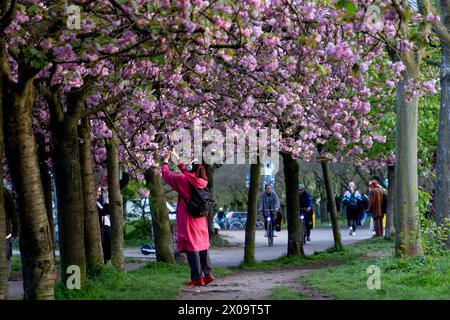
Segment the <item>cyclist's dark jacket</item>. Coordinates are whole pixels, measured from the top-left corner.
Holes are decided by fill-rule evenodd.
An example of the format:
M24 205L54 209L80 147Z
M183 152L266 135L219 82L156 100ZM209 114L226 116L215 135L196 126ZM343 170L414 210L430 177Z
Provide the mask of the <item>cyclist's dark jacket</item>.
M272 191L271 195L269 196L268 197L267 192L263 192L260 197L259 199L258 206L258 212L263 211L263 214L267 214L266 210L274 210L280 208L280 203L279 198L275 191Z
M307 207L313 208L313 204L310 196L308 192L305 190L302 195L299 195L299 207L302 208L309 208Z

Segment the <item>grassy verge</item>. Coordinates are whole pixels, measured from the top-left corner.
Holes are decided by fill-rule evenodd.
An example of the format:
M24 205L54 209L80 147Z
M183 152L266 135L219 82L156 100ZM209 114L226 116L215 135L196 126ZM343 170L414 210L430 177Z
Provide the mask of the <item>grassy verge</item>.
M336 262L341 262L343 263L367 256L368 254L381 255L389 255L393 253L393 243L380 238L374 238L361 241L351 245L344 247L344 250L337 252L332 249L314 253L314 254L303 259L299 257L290 257L284 256L274 260L261 261L251 265L246 264L242 264L236 267L231 267L232 270L246 270L251 271L275 269L296 266L304 266L316 264L324 264Z
M373 300L390 299L396 300L417 299L450 299L450 254L448 253L442 256L433 258L434 262L430 265L429 258L396 259L390 256L365 260L358 259L336 267L316 270L311 275L301 277L300 281L336 299L369 299ZM367 283L369 276L374 273L367 273L368 267L373 265L380 268L380 289L368 289Z
M324 266L307 275L301 276L299 281L326 295L336 299L348 299L352 300L361 299L375 300L388 299L398 300L417 299L450 299L450 253L431 258L427 257L398 259L393 257L394 249L392 241L387 241L381 238L372 238L345 247L344 251L336 252L329 250L317 253L304 259L293 257L284 257L274 260L259 262L253 265L242 265L230 269L241 270L267 270L301 266L315 268L319 265ZM273 290L272 299L305 299L304 293L285 287L275 286ZM380 289L368 289L367 282L372 273L367 272L368 268L373 265L380 268L381 284Z
M70 290L66 288L60 283L57 284L55 292L56 299L63 300L97 300L101 299L114 300L166 300L175 299L179 293L180 289L189 279L190 272L188 267L183 265L172 265L157 262L151 263L144 267L130 272L120 273L114 269L109 267L104 269L101 274L88 280L87 288L83 290ZM219 277L230 273L231 271L225 269L215 268L213 273Z
M304 294L300 292L289 288L284 286L276 286L272 288L272 297L270 297L274 300L303 300L307 299L307 295Z

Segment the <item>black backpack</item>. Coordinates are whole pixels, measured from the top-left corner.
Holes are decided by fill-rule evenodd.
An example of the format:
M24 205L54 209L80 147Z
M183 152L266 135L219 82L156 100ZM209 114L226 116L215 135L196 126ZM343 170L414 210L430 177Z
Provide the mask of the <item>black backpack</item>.
M208 217L210 211L214 209L214 201L211 193L208 188L201 189L197 188L191 187L191 198L188 204L188 211L191 216L195 218L204 217Z
M356 197L356 190L355 192L351 194L347 207L354 209L359 209L360 205L360 204L357 198Z

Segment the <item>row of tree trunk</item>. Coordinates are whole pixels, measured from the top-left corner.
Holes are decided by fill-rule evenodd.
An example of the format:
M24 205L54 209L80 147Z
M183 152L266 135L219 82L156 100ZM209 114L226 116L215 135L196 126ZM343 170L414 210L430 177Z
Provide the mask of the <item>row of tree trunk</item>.
M9 137L5 144L5 151L17 206L20 224L19 242L21 254L25 299L52 299L54 295L54 285L56 277L53 222L51 177L49 168L47 164L48 156L45 151L45 144L40 140L38 144L32 127L32 110L35 94L34 78L15 83L2 81L1 90L2 113L5 134ZM96 206L95 182L91 152L90 120L87 116L80 119L72 110L80 110L84 108L84 95L78 93L68 97L67 103L69 112L62 113L61 100L59 91L53 91L47 97L51 109L52 155L57 199L60 255L61 259L61 272L63 283L68 279L67 267L75 265L79 267L82 287L86 282L86 271L96 272L103 264L103 257L98 216ZM107 162L111 211L112 247L112 260L114 265L122 271L124 265L123 250L123 209L120 192L119 179L119 162L117 142L114 138L107 142L108 158ZM7 290L4 264L0 264L0 298L7 297ZM4 233L4 220L0 224L0 234ZM1 256L5 254L3 240L0 249ZM3 145L0 136L0 150ZM5 215L0 212L3 220Z

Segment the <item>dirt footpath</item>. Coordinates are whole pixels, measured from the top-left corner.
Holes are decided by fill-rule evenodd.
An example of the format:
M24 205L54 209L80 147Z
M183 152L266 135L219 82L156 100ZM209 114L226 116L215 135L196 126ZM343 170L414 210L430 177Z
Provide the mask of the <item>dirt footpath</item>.
M205 287L182 287L178 300L267 300L271 299L272 293L272 288L276 286L284 286L303 293L310 299L319 300L330 299L330 297L324 295L312 288L299 282L300 275L306 275L318 268L300 269L296 269L290 268L288 269L265 271L238 271L231 275L217 279Z

